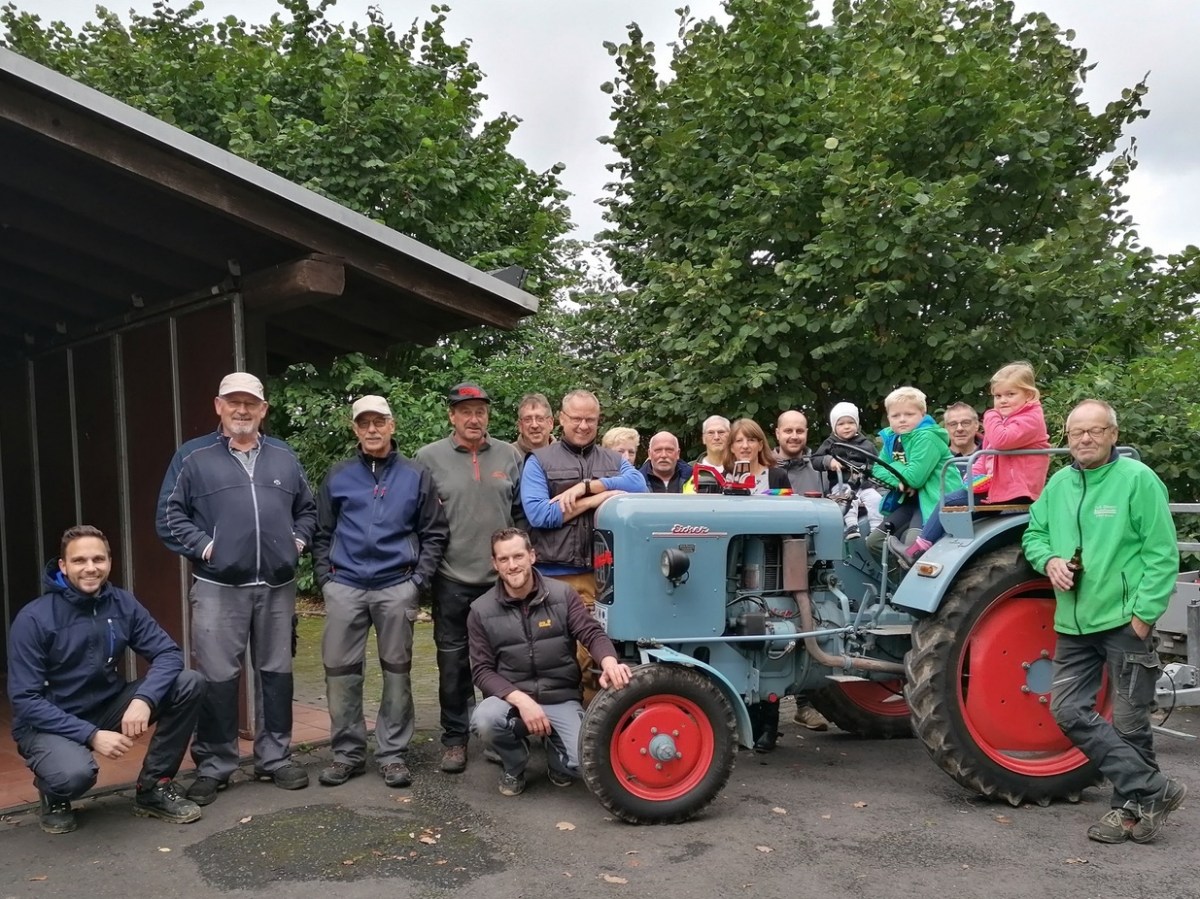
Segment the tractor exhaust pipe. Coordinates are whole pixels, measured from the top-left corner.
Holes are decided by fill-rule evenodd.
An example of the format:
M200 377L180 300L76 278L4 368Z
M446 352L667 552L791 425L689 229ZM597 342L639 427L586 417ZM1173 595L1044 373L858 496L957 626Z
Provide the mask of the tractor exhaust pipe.
M812 611L808 577L809 569L806 537L786 539L782 541L783 575L784 589L795 596L802 626L805 631L816 631ZM904 665L900 663L862 657L830 654L821 649L815 637L805 637L804 642L806 649L812 658L823 665L844 670L854 669L883 672L904 675Z

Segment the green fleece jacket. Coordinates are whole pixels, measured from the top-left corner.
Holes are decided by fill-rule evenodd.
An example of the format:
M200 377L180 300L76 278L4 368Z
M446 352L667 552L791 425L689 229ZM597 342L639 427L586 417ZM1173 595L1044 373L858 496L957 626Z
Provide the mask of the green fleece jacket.
M1030 510L1030 521L1022 540L1025 557L1038 572L1045 572L1047 562L1054 557L1070 560L1080 546L1083 571L1076 574L1075 587L1069 591L1056 591L1055 631L1073 635L1096 633L1125 625L1135 616L1152 625L1163 613L1175 588L1179 567L1176 533L1165 486L1153 471L1139 461L1121 456L1095 469L1082 469L1075 465L1057 471Z
M880 457L903 475L906 483L917 492L923 520L928 521L940 502L941 481L940 474L944 465L951 457L948 432L937 424L931 416L925 415L914 430L899 436L889 427L879 432L883 444ZM900 489L900 481L889 471L876 463L872 471L871 477L896 489ZM947 493L962 489L961 478L952 471L948 476L946 487ZM894 449L898 440L903 446L903 457Z

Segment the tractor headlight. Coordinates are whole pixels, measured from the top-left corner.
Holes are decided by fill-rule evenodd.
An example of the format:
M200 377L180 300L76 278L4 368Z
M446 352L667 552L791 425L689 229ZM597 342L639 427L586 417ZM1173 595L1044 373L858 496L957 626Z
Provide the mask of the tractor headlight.
M690 556L681 550L672 548L663 551L660 562L661 574L674 585L686 581L690 564Z

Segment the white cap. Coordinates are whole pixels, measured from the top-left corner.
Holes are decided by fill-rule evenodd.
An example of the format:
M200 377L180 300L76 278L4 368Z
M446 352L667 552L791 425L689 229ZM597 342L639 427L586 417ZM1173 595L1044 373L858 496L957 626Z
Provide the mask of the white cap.
M856 426L860 426L860 421L859 410L853 403L847 402L839 402L833 408L829 417L831 428L836 428L837 423L844 418L850 418L854 420Z
M353 403L352 410L352 419L356 420L360 415L370 412L379 414L389 418L393 417L390 407L386 399L377 395L368 395L362 397Z
M265 400L265 392L262 382L254 375L244 372L234 372L227 375L221 380L218 391L218 396L225 396L235 393L247 393L261 400Z

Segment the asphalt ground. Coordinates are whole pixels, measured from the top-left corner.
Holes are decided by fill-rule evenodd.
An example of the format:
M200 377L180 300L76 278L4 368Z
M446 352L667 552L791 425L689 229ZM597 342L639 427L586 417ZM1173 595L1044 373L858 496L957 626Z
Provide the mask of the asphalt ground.
M297 756L312 774L313 786L293 793L247 779L248 767L195 824L178 826L132 816L128 790L80 803L80 828L71 835L42 834L33 811L0 819L0 897L259 896L318 897L596 897L600 896L909 897L1200 897L1200 853L1196 849L1200 802L1200 743L1159 736L1157 746L1163 770L1189 783L1193 791L1155 844L1103 846L1086 840L1085 827L1107 810L1106 792L1088 789L1080 802L1016 808L982 801L963 790L933 764L916 740L865 741L835 730L811 734L786 719L781 747L768 756L741 752L727 789L701 817L683 825L636 827L617 822L580 784L558 789L544 779L542 758L535 752L528 790L517 798L502 797L495 788L500 769L481 760L474 745L466 774L445 775L435 769L440 749L432 732L420 731L409 755L416 780L410 789L388 790L374 769L338 788L320 787L315 778L329 750L314 748ZM1200 735L1200 715L1179 709L1169 726Z

